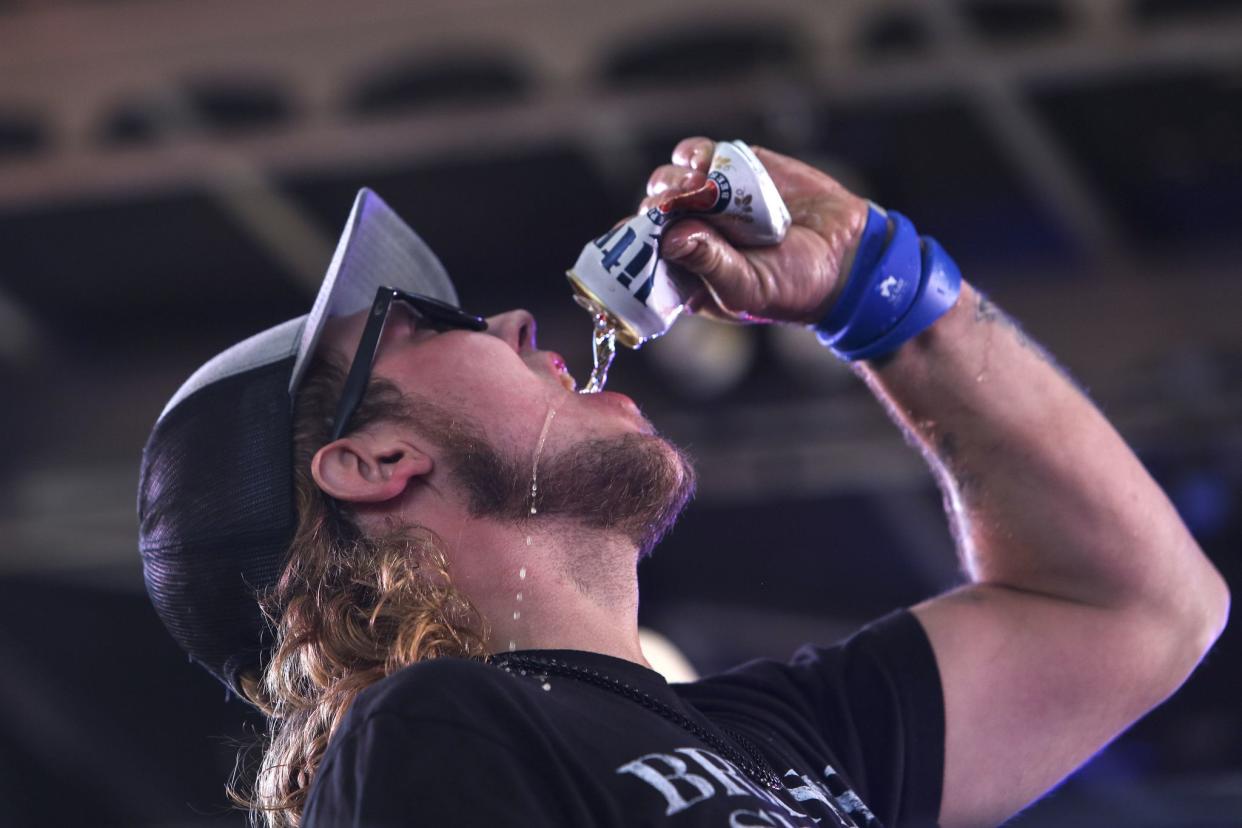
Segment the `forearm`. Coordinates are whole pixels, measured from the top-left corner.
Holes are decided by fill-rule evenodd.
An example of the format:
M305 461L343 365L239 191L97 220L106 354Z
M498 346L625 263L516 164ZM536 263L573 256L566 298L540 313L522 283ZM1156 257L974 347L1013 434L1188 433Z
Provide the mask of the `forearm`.
M940 824L951 826L997 825L1051 787L1180 685L1219 633L1228 610L1228 591L1165 497L1109 423L1040 350L965 284L954 308L887 359L856 364L858 371L927 456L945 491L970 584L910 608L928 636L940 676L944 703L945 763ZM685 222L666 231L661 256L705 280L721 315L804 322L840 302L854 274L847 252L877 241L867 233L867 205L819 172L777 153L756 150L790 209L795 224L779 246L737 249L708 224ZM675 164L657 171L648 182L651 195L684 185L686 166L705 176L711 141L690 138L675 151ZM837 344L857 320L884 321L885 313L863 317L850 305L832 323ZM875 343L907 333L900 322L896 328L852 331L855 339ZM952 272L938 271L937 291L923 297L946 297Z
M1181 619L1223 615L1227 600L1223 582L1194 542L1167 498L1109 423L1043 352L990 303L966 284L956 306L939 322L884 363L863 365L860 373L928 457L944 489L966 571L973 580L1110 609L1166 610Z

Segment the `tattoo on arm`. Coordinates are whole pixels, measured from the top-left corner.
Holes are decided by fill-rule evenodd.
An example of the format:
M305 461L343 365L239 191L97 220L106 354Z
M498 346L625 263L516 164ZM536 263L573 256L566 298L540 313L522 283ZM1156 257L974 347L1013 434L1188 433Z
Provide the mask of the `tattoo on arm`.
M927 436L927 444L934 454L942 489L945 489L946 499L952 496L946 487L953 487L955 496L964 504L972 502L982 495L985 484L986 469L971 466L968 460L962 436L952 431L934 432ZM980 292L974 311L975 323L996 327L989 330L984 346L983 367L976 380L985 381L991 357L992 341L991 331L997 328L1010 330L1022 348L1031 352L1053 368L1068 381L1077 385L1069 374L1057 362L1053 356L1024 332L1018 324ZM1087 395L1080 386L1079 391ZM973 435L967 434L965 440Z
M1028 335L1017 322L988 299L983 293L978 292L974 318L977 323L982 324L996 325L1012 332L1020 346L1029 351L1051 366L1086 395L1086 392L1046 349ZM990 336L984 358L985 371L990 359L990 347L991 341Z
M1012 331L1021 346L1036 353L1042 358L1051 362L1051 357L1045 350L1031 339L1016 321L1003 312L982 293L978 293L975 314L975 321L981 323L995 323Z
M952 533L960 550L970 549L970 514L988 499L991 485L1002 474L1006 448L1003 437L989 430L987 420L978 421L978 428L969 418L931 418L925 413L899 409L891 399L881 394L894 420L901 423L907 440L924 453L941 489ZM1022 349L1028 351L1073 385L1077 384L1046 350L1023 331L1019 325L982 294L978 294L973 310L974 324L986 326L980 336L970 337L983 365L973 378L976 387L968 395L982 395L980 405L972 408L974 417L995 416L997 410L982 405L982 400L990 399L998 406L1010 405L1001 390L1039 370L1028 359L1013 359L1013 350L999 349L996 342L1003 342L1007 330ZM1009 382L997 382L996 395L990 395L989 369ZM1009 360L993 356L995 349L1009 354Z

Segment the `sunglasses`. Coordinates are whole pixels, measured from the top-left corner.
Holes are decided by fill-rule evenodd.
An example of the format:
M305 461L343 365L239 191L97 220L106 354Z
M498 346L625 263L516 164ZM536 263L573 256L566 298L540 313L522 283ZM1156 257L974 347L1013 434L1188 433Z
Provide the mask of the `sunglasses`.
M394 301L402 302L413 312L419 325L436 331L457 330L485 331L488 323L482 318L465 312L449 304L427 296L407 292L394 288L381 286L377 290L363 333L349 370L335 414L332 435L329 442L337 440L346 433L350 421L365 393L378 347L389 311Z

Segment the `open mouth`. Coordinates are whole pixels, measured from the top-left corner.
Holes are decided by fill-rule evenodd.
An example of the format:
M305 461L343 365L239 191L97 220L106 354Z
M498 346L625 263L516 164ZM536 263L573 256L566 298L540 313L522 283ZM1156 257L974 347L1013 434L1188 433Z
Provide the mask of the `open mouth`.
M575 380L568 370L562 357L558 354L549 351L549 362L556 377L563 387L571 393L576 392L578 386Z

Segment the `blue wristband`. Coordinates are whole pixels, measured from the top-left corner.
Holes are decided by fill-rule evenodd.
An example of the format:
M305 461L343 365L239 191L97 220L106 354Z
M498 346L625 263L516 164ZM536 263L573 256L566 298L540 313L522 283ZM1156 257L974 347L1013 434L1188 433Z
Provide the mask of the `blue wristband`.
M920 276L921 265L918 235L912 223L903 215L892 211L888 218L893 222L893 233L878 257L858 258L837 307L819 328L820 341L839 351L849 351L865 346L887 333L907 312L913 303ZM872 214L879 217L879 211L873 208ZM839 321L842 316L847 317L842 325ZM861 242L859 252L864 252Z
M891 353L903 344L928 328L954 305L960 292L961 276L959 267L938 242L930 237L923 237L921 277L917 292L909 310L892 329L867 345L848 351L837 350L838 355L850 361L871 359Z
M815 328L824 344L830 345L846 327L868 285L877 263L887 247L888 235L888 219L875 205L871 204L856 254L841 295L825 317Z

